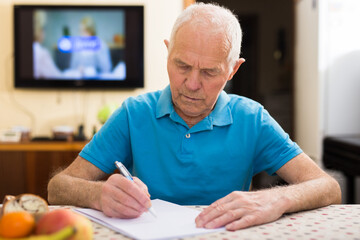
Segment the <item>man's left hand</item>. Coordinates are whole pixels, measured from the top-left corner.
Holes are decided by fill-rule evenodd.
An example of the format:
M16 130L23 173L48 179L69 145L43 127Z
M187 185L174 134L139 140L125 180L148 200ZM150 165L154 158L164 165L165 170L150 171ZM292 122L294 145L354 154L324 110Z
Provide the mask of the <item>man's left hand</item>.
M285 203L277 193L279 192L274 189L254 192L247 192L235 191L213 203L197 216L196 221L196 227L215 228L225 226L227 230L232 231L245 228L252 226L274 221L281 217L284 212Z

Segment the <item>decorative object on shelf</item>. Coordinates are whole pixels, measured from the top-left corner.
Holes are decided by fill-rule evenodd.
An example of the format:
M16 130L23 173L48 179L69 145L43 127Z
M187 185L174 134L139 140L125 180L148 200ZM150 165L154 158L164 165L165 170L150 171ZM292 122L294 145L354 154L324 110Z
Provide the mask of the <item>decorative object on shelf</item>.
M20 142L21 138L21 132L16 131L12 130L4 130L0 131L0 142Z
M98 111L98 113L97 118L101 124L104 124L106 121L111 115L118 107L118 105L116 104L110 103L105 105Z
M30 141L30 129L26 127L22 126L15 126L10 129L2 130L0 132L0 142L26 142Z
M73 127L69 126L57 126L52 129L53 135L54 140L65 141L69 141L69 142L73 141L74 135L74 131Z
M77 141L85 141L87 140L85 135L84 132L84 125L82 124L81 123L78 127L78 131L77 135L74 136L74 140Z

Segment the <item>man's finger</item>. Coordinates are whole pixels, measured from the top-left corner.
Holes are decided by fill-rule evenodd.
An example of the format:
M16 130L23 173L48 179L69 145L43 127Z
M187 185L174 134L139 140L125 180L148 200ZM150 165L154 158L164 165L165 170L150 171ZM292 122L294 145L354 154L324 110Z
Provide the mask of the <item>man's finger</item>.
M207 223L206 223L204 227L209 229L218 228L226 225L240 218L241 218L244 213L244 210L240 209L235 209L233 210L229 210L227 211L223 214L218 217L213 219Z
M103 206L103 210L104 214L111 217L124 218L135 218L139 216L143 213L143 211L139 211L131 207L125 205L112 199L108 202L110 203L105 206Z
M142 189L143 189L146 194L150 197L150 194L149 194L147 185L142 182L139 178L135 177L133 177L134 182Z
M226 230L233 231L246 228L252 226L261 224L261 222L259 222L259 218L255 215L245 215L247 216L242 217L238 220L234 221L231 223L226 225Z
M113 204L113 202L109 203L107 202L111 201L115 201L116 203L120 203L125 206L132 208L137 211L145 211L146 208L124 190L125 186L120 182L123 181L123 177L119 176L120 177L110 179L109 183L104 184L103 187L104 196L103 201L106 201L105 205L108 206L112 206L109 204ZM130 182L131 186L136 184Z
M114 195L114 201L128 207L140 212L142 212L146 211L146 208L138 201L132 197L132 196L125 192L121 189L117 189L117 191Z
M119 186L122 186L121 189L123 191L133 198L135 200L141 205L147 209L151 207L151 202L149 197L146 192L135 183L124 177L121 177L121 179L119 179Z
M205 227L208 223L221 216L234 209L237 209L238 207L235 201L231 201L229 202L225 201L221 201L225 203L221 204L218 204L218 201L212 204L206 209L201 213L199 215L196 219L196 223L197 227ZM222 224L225 225L225 224L226 223Z
M209 206L210 207L205 208L199 216L203 216L206 215L211 212L215 209L218 208L222 208L219 206L221 206L228 203L232 201L233 199L231 195L228 195L216 201Z

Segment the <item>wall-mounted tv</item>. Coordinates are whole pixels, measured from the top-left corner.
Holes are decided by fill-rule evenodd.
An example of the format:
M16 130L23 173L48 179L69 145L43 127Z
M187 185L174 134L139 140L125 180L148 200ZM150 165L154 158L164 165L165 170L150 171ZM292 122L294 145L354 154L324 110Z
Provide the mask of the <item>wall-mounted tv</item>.
M144 87L144 6L113 6L37 5L14 5L14 73L15 79L14 84L16 88L97 88L101 89L128 88Z

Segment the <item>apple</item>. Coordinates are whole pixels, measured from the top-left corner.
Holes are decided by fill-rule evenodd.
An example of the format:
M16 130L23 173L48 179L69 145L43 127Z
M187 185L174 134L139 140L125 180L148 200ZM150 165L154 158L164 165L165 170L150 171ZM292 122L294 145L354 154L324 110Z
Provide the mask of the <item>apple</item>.
M35 233L39 235L42 234L49 234L54 233L68 226L74 226L77 230L76 234L68 240L93 240L93 232L92 225L89 219L83 216L68 209L57 209L48 212L43 215L37 223Z

